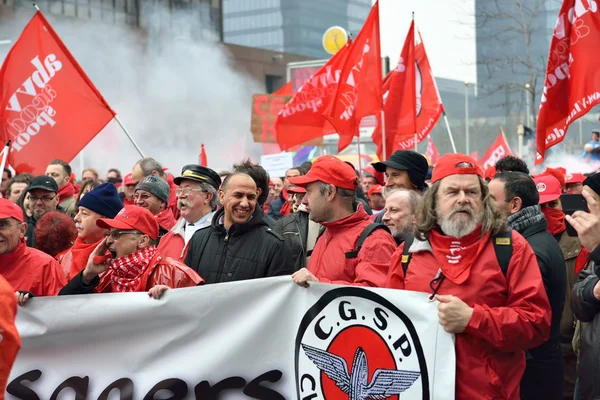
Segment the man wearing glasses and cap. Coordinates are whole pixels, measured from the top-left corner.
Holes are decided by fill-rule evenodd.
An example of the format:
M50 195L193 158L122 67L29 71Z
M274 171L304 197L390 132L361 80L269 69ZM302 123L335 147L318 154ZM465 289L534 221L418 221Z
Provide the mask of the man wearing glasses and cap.
M30 208L33 216L27 220L27 231L25 235L27 246L31 247L35 247L34 231L37 221L49 212L58 211L65 212L59 205L59 198L58 194L59 190L56 182L52 177L46 176L39 176L32 179L28 191L30 198Z
M191 164L183 167L181 175L173 180L180 187L176 190L177 200L177 206L182 216L172 229L161 238L158 248L158 252L161 256L174 258L180 261L184 260L191 237L197 230L211 225L212 220L217 208L218 191L221 184L221 180L218 174L211 169L195 164Z

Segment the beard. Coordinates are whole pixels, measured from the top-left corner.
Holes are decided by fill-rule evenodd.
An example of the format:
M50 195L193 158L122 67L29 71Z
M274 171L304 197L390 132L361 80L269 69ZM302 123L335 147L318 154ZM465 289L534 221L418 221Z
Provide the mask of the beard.
M402 241L411 233L413 229L413 225L412 221L408 220L408 221L402 223L401 225L392 227L393 226L389 226L392 235L396 241Z
M457 206L445 216L442 216L439 208L435 209L438 216L437 222L444 235L459 238L463 237L473 232L482 221L483 219L483 211L475 213L471 206Z

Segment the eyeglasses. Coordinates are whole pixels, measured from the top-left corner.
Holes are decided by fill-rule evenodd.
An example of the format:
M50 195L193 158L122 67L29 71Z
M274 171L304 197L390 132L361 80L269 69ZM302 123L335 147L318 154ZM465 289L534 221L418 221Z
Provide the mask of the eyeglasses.
M13 224L8 221L0 221L0 231L7 230L12 227L14 226L18 226L22 224L21 222L17 222L16 224Z
M112 230L106 233L105 232L105 236L109 236L114 240L119 240L121 236L121 235L130 234L143 234L143 233L138 231L132 230L122 231L116 230Z
M51 196L36 197L31 195L30 196L30 201L31 203L35 203L39 200L40 200L44 203L48 203L52 201L56 196L57 195Z
M203 192L205 193L207 191L197 188L178 188L175 193L176 193L177 196L183 195L187 196L191 194L193 192Z

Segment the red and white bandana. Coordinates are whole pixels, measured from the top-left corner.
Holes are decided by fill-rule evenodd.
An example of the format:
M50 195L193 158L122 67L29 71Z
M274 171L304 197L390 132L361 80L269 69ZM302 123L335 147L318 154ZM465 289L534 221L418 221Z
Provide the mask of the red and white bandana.
M156 246L151 246L137 251L128 255L117 258L111 261L109 269L110 274L107 274L113 292L132 292L145 291L145 288L141 288L140 285L142 278L146 272L151 273L148 269L150 266L150 261L156 252Z

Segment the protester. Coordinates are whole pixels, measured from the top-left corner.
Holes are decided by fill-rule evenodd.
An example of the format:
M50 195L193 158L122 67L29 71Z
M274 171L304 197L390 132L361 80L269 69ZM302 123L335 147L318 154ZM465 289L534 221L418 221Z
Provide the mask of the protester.
M2 180L0 184L0 198L7 198L7 191L12 179L12 172L9 168L4 168L2 178Z
M517 157L509 155L504 157L497 161L495 166L496 170L496 174L504 172L520 172L529 175L530 172L525 161Z
M100 243L103 239L108 230L99 227L96 223L99 219L106 218L110 219L115 217L123 206L115 187L109 183L104 183L88 193L79 203L78 212L74 219L77 231L77 237L72 247L66 251L58 255L58 259L67 277L67 280L71 280L86 267L89 257L93 251Z
M304 188L293 185L290 185L289 189L288 187L289 198L292 199L291 205L292 209L292 213L294 213L298 211L301 205L303 199L306 194L306 189Z
M272 200L273 200L277 197L275 193L275 184L271 178L269 181L269 189L268 196L263 206L263 210L265 214L268 213L268 209Z
M574 173L572 174L567 174L566 188L566 192L570 194L581 194L583 190L583 183L586 178L583 174L579 173Z
M30 220L32 217L31 204L30 195L28 191L26 189L26 191L22 193L18 200L16 204L21 208L23 212L26 219L26 220Z
M12 286L15 290L29 292L29 297L36 296L55 296L66 283L64 275L60 267L54 258L38 250L25 246L25 233L27 229L22 210L18 206L6 199L0 199L0 273Z
M161 238L157 253L164 257L169 257L181 261L185 259L191 238L197 230L210 226L217 208L218 191L221 184L219 175L211 169L195 164L190 164L183 167L181 175L174 179L174 183L179 186L176 192L181 217L170 231Z
M389 260L397 246L387 229L379 229L382 225L372 225L368 215L357 201L356 192L358 181L355 171L340 159L332 156L322 156L315 161L311 170L307 175L290 179L290 183L298 186L305 187L307 192L302 202L309 212L309 217L312 221L322 224L326 229L316 244L307 267L296 272L293 276L294 281L301 286L307 286L309 281L379 287L385 283ZM358 239L366 230L368 235L363 243L358 243Z
M65 212L58 204L59 200L58 194L59 190L55 180L47 176L38 176L33 179L28 189L30 197L30 202L29 207L32 213L31 217L27 219L27 229L26 238L27 246L31 247L35 247L35 239L34 232L37 221L47 213L56 211Z
M138 184L145 178L151 175L157 176L169 184L169 200L167 206L171 211L175 219L179 218L179 212L177 208L177 198L175 192L177 188L173 181L173 177L165 172L163 168L159 162L151 158L143 158L134 165L132 172L132 178L135 183Z
M47 168L45 175L54 179L58 187L58 204L67 215L74 215L76 212L76 202L75 195L77 191L75 187L71 182L72 169L69 164L61 160L52 160Z
M120 170L115 168L110 168L112 169L109 169L106 175L106 182L112 183L118 188L123 181L121 172Z
M167 232L175 226L176 221L171 210L167 208L170 196L170 189L168 183L155 175L149 175L140 182L136 187L134 197L136 206L144 208L150 211L154 216L158 223L160 228L159 233L159 239L163 237Z
M92 253L83 271L77 275L60 291L60 295L117 292L139 292L148 291L157 286L168 288L178 288L195 286L202 282L202 278L188 267L177 261L157 254L156 246L159 230L159 226L155 218L147 209L135 206L126 206L118 213L114 219L104 218L96 220L97 227L110 230L109 236L102 240ZM105 256L108 249L110 256Z
M389 229L397 244L403 243L407 236L411 235L414 227L416 212L421 197L416 191L404 189L395 189L389 192L385 200L385 207L383 213L382 221Z
M269 207L268 216L275 220L279 219L283 216L289 215L291 212L288 202L288 198L287 189L289 185L289 179L298 176L302 176L304 172L299 168L292 168L286 171L285 177L283 183L283 187L280 193L278 198L274 199L271 203Z
M208 284L213 283L235 281L291 274L294 267L291 255L285 247L283 238L269 227L265 221L261 208L256 206L258 193L255 181L247 174L235 173L228 176L222 184L219 193L222 207L213 217L211 227L198 230L193 236L189 244L185 263L202 276Z
M377 182L376 178L370 174L364 173L361 180L361 186L364 192L368 193L371 187L375 185L381 185L381 184Z
M258 191L258 195L257 202L264 211L264 205L269 195L269 175L263 167L257 164L253 164L250 159L246 159L237 164L233 164L233 173L244 173L250 176L256 183ZM267 215L263 215L264 219L270 227L274 227L275 221ZM285 208L287 214L291 213L291 200L288 195L288 201L290 204L281 209Z
M84 180L84 181L79 192L76 198L78 206L80 204L79 203L83 197L84 196L92 190L101 185L102 183L101 181L97 180Z
M61 253L72 247L77 237L77 230L75 224L71 218L61 212L55 211L45 214L37 223L34 232L36 247L39 250L55 258Z
M87 181L97 181L99 178L99 174L97 170L93 168L88 168L83 170L82 175L82 183L84 183Z
M123 201L124 206L131 205L135 204L134 194L135 194L136 183L133 179L131 174L127 174L124 178L123 183L123 191L121 197L122 203Z
M373 211L373 215L375 216L383 211L385 207L385 200L383 196L383 186L376 184L372 185L367 193L370 203L370 205Z
M6 198L16 204L17 204L19 198L23 192L25 192L31 180L28 174L19 174L14 176L11 181L7 189L6 194Z
M592 140L584 145L584 152L579 156L589 162L600 162L600 131L592 131Z
M494 206L483 178L483 172L472 157L461 154L447 154L437 162L433 172L431 188L425 192L419 205L416 217L415 237L411 244L407 241L396 251L392 260L386 287L430 293L438 300L438 314L443 330L455 334L456 362L456 399L500 398L505 399L518 399L521 378L525 367L525 350L539 345L547 339L550 331L550 308L534 253L520 233L507 231L506 222Z
M269 179L273 182L274 196L275 194L274 198L280 197L279 196L283 189L284 185L283 181L281 178L277 177L272 177Z
M19 334L15 325L15 319L17 311L17 305L13 288L0 274L0 368L0 399L4 399L4 395L11 369L21 345Z
M562 251L566 267L566 297L560 325L560 338L565 370L564 387L564 397L573 398L574 388L577 377L576 367L577 363L577 358L572 345L576 322L570 305L573 286L578 281L576 272L578 261L578 257L582 248L581 243L578 238L569 236L566 230L565 217L560 199L562 192L561 183L552 175L539 175L534 178L540 199L539 203L542 211L548 223L548 230L558 243ZM579 263L585 264L585 260L580 258Z
M547 230L548 225L539 205L540 197L534 181L529 175L521 172L501 172L489 184L489 190L499 211L507 218L509 226L525 238L535 253L552 311L550 338L541 345L527 351L527 364L521 385L521 399L563 399L563 390L564 368L560 344L560 324L565 300L566 286L566 268L561 249L557 242Z

